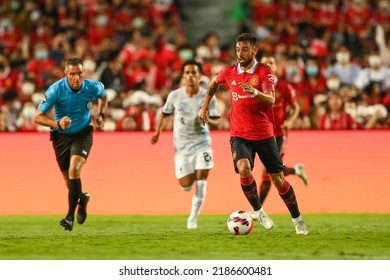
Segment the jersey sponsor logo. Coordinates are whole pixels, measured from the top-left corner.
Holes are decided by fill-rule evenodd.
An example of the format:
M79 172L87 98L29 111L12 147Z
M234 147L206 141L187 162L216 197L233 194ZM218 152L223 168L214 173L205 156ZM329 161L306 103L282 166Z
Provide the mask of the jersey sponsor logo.
M256 76L252 77L251 77L249 81L249 82L253 87L257 87L255 86L259 85L259 78Z
M240 99L254 98L256 97L252 94L248 93L245 95L241 95L236 92L232 92L232 100L236 101Z

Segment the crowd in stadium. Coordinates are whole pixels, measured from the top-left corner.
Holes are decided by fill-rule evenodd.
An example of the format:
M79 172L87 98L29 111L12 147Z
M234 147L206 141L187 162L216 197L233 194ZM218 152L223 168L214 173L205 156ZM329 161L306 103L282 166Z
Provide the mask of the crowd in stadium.
M47 88L54 82L63 77L64 63L68 58L76 56L83 59L87 78L97 79L103 83L109 98L109 112L106 116L104 131L153 130L156 118L166 97L171 90L181 86L180 68L183 61L193 57L203 63L204 71L202 82L206 85L222 66L236 63L234 41L224 45L216 30L205 30L204 37L193 45L188 40L183 25L187 18L183 8L185 1L162 0L0 0L0 131L47 131L45 127L37 126L33 121L35 111ZM236 5L237 34L244 32L253 32L258 40L258 58L265 54L272 54L276 57L280 72L277 76L285 79L295 87L301 111L293 129L389 129L390 123L390 2L386 0L311 0L255 0L243 1ZM222 87L216 94L223 118L219 129L229 129L229 93ZM169 123L165 129L172 129Z

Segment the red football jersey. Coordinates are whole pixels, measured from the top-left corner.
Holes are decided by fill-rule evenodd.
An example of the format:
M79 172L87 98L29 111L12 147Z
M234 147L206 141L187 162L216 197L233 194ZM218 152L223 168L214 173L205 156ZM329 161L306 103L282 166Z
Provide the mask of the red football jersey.
M273 128L273 112L272 107L263 103L251 94L242 90L238 83L249 83L255 88L260 91L275 91L274 86L275 77L273 72L268 65L255 62L252 68L245 72L241 70L237 64L223 68L219 73L216 80L219 83L226 84L230 90L230 100L231 104L230 117L230 130L231 136L239 137L250 140L261 140L269 138L274 135Z
M278 79L276 83L275 90L275 102L273 106L274 120L274 132L275 136L282 136L284 133L281 126L286 119L286 113L287 107L297 102L296 93L294 88L286 81L282 79Z

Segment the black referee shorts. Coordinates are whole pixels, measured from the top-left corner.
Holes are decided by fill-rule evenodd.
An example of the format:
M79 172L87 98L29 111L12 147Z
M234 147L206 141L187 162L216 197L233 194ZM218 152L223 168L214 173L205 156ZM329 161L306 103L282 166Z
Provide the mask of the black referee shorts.
M243 138L237 137L231 137L230 141L231 147L231 151L234 164L235 172L238 173L237 163L240 159L247 158L249 159L251 166L252 171L254 167L254 162L256 154L258 155L265 168L267 173L278 173L283 171L283 163L280 154L276 141L274 137L262 140L248 140Z
M73 134L65 134L54 130L50 132L51 134L51 139L55 153L57 162L62 172L69 170L70 162L70 158L74 155L78 155L86 159L88 158L93 142L93 126L89 125L86 128L77 133Z

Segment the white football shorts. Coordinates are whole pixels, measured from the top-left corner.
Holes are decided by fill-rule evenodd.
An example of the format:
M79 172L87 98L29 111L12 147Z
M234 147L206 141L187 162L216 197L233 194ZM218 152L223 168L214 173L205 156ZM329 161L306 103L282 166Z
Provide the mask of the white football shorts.
M211 169L214 167L213 158L213 154L211 148L209 149L200 151L194 154L181 154L175 155L174 159L175 163L175 172L177 179L183 178L185 176L191 174L195 172L195 170L200 170Z

